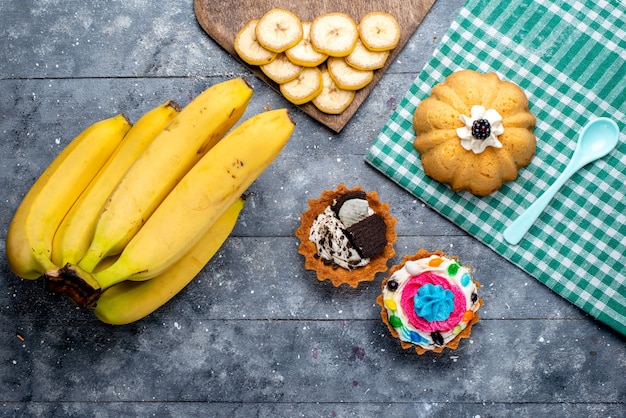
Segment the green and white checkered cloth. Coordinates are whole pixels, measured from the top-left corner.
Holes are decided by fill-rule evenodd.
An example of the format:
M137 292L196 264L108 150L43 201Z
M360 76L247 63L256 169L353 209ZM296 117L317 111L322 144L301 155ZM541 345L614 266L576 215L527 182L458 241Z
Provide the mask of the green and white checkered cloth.
M501 255L592 316L626 336L626 5L622 0L506 1L468 0L442 41L369 150L365 161ZM520 170L518 178L487 197L476 197L466 192L454 193L446 186L429 178L424 174L418 154L412 146L415 135L412 125L412 116L417 105L430 94L432 87L458 69L472 69L482 72L496 72L501 78L518 84L528 96L532 113L537 116L537 152L529 166ZM567 182L518 245L509 245L502 237L503 230L551 184L563 170L572 155L581 129L589 120L602 116L610 117L617 121L621 132L618 147L605 157L583 168Z

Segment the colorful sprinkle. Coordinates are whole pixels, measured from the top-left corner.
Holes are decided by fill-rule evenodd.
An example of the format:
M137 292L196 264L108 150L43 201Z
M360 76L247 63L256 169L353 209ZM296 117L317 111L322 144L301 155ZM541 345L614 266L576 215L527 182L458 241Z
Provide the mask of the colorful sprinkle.
M455 276L458 271L460 267L461 266L457 263L453 263L449 265L448 270L448 274L451 276Z
M461 280L461 285L465 287L469 285L471 281L471 280L470 276L466 273L467 274L464 274Z
M398 282L395 280L389 280L387 283L387 288L391 291L396 291L398 287Z
M437 345L441 346L444 344L444 340L443 337L439 331L436 331L431 333L431 338L432 336L433 342Z
M462 327L459 325L457 325L453 330L453 332L452 330L453 335L457 335L462 331Z
M443 260L442 258L437 258L439 257L431 259L428 263L428 265L432 267L437 267L442 264Z
M395 311L397 310L397 306L396 302L392 299L385 299L384 303L387 308L393 311Z
M421 270L417 263L416 263L413 261L407 261L405 265L405 268L407 272L411 275L417 274L422 271Z
M462 319L464 323L465 322L468 322L472 320L474 316L474 312L471 310L469 310L465 312Z
M427 339L423 337L418 333L413 331L409 331L408 336L411 342L416 344L423 343L427 343L428 341Z
M389 321L393 328L399 328L403 326L402 321L400 318L394 315L390 315L392 316L389 316Z

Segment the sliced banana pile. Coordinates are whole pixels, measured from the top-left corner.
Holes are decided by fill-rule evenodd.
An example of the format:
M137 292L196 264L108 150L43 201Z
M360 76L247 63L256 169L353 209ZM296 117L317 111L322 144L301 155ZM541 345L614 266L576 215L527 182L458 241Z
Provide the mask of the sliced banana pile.
M281 92L288 100L297 105L312 102L320 111L330 114L340 114L351 104L357 91L370 83L376 70L384 66L391 50L398 44L401 33L400 25L392 14L385 12L370 12L363 16L358 24L350 15L340 12L332 12L321 14L311 21L303 21L293 12L280 8L273 8L258 19L253 19L246 23L236 36L233 48L242 60L251 65L259 66L265 75L278 84Z

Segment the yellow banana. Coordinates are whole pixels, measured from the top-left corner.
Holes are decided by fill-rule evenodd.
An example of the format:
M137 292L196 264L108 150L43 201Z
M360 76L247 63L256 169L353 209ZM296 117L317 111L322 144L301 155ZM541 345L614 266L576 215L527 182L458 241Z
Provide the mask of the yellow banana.
M209 229L202 237L182 258L161 274L147 281L124 281L109 288L101 294L94 308L95 315L103 322L116 325L122 325L137 321L152 313L171 299L183 289L202 269L211 259L223 244L232 231L240 213L244 206L244 199L239 197Z
M112 264L104 269L89 273L75 266L65 266L59 276L74 284L79 283L83 299L92 299L108 288L125 280L147 280L161 274L185 254L224 212L276 158L296 127L285 108L259 114L241 123L200 160L178 183ZM85 300L74 301L80 306L85 305ZM91 291L84 283L92 287Z
M121 114L95 123L83 131L65 147L36 181L22 200L11 222L6 239L6 253L9 266L14 273L20 277L33 280L39 278L47 271L56 267L51 260L52 245L54 233L64 217L76 200L105 163L131 127L131 122Z
M97 223L94 237L88 250L78 265L87 272L91 272L103 258L120 253L165 197L185 174L206 152L212 148L239 119L245 111L253 92L249 84L240 77L210 87L189 103L171 123L167 128L162 131L146 149L124 176L108 200Z
M143 115L128 132L124 139L104 166L72 207L61 223L55 234L52 247L52 260L54 264L61 267L68 263L77 264L87 251L92 240L97 220L107 199L123 176L148 145L176 116L180 112L180 108L175 102L167 101Z

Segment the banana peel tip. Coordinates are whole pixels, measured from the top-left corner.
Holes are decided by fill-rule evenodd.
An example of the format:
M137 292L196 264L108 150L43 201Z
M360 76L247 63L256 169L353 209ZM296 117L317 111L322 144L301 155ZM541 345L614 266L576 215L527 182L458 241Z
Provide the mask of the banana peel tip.
M70 264L64 265L64 267L47 272L44 276L47 290L65 296L81 308L86 308L93 307L100 296L102 291L96 281L89 274Z

